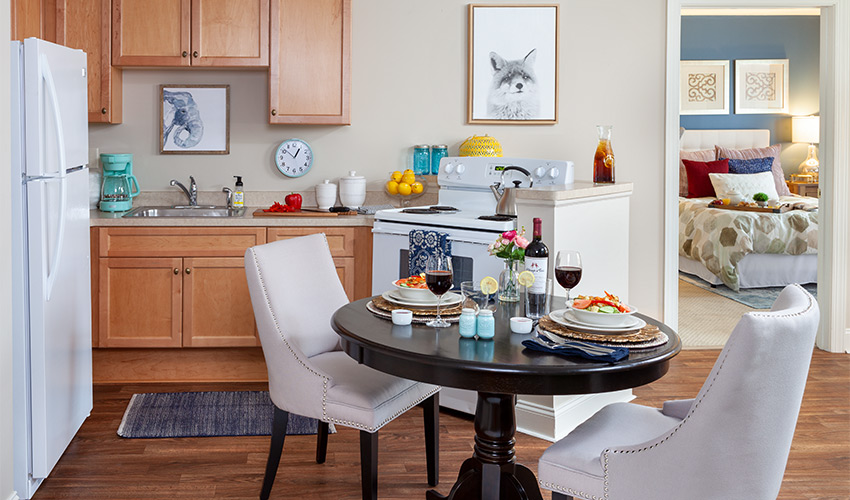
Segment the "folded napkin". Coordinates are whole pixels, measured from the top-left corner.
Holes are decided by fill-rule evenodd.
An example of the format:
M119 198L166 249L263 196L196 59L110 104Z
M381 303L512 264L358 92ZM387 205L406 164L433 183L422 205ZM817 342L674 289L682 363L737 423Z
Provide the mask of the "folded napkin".
M609 347L591 343L567 340L557 344L551 341L541 339L544 344L536 340L529 339L522 342L523 347L533 350L553 354L566 357L578 356L593 361L613 363L627 357L629 353L629 349L624 347Z

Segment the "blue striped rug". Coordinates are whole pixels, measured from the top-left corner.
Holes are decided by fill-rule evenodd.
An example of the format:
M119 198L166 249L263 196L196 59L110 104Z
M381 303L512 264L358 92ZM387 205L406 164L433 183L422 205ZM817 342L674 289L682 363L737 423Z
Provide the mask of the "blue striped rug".
M773 287L741 289L738 293L721 284L713 287L707 282L696 276L680 272L678 277L682 280L708 291L735 301L755 309L770 309L784 287ZM804 284L803 287L817 299L817 284Z
M209 392L151 393L133 394L117 432L119 436L126 438L164 438L230 436L255 436L271 434L274 408L267 391L217 391ZM287 429L287 435L316 434L318 423L316 419L290 414Z

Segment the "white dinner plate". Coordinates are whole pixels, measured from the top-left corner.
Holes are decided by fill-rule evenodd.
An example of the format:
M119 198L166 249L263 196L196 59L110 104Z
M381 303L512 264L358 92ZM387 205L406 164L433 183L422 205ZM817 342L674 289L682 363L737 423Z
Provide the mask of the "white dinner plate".
M646 322L639 318L633 316L622 325L614 326L602 326L594 325L578 321L570 311L566 309L552 311L549 315L552 320L564 326L576 328L581 330L611 334L612 333L617 333L632 332L640 329L646 326Z
M428 307L436 307L437 303L437 300L421 301L413 300L406 297L402 297L394 290L383 292L382 297L392 303L405 306ZM460 294L452 292L447 292L443 297L441 307L455 305L461 302L462 298Z

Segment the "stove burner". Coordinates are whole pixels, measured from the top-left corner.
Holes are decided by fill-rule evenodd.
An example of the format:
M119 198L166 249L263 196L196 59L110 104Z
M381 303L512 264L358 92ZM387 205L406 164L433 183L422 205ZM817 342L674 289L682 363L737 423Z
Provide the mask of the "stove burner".
M429 209L432 210L442 212L456 213L460 210L456 208L451 206L430 206Z
M505 215L485 215L483 216L479 216L478 219L488 221L507 222L516 219L516 217L509 216Z
M414 214L421 214L426 215L437 214L441 213L440 211L428 208L408 208L402 210L401 213Z

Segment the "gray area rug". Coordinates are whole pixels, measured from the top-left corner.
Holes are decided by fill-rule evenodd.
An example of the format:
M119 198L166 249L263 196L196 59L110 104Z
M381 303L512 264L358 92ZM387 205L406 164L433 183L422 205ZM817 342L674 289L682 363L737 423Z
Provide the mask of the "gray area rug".
M681 272L680 271L679 278L698 287L756 309L770 309L772 305L784 287L776 287L741 289L738 293L721 284L713 287L708 283L698 277ZM802 286L817 299L817 284L806 284Z
M150 393L133 394L118 430L118 435L125 438L158 438L271 435L274 406L267 391L218 391L214 392ZM287 429L287 435L316 434L318 425L317 419L290 414Z

